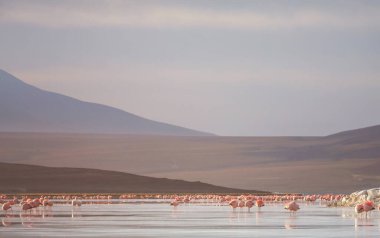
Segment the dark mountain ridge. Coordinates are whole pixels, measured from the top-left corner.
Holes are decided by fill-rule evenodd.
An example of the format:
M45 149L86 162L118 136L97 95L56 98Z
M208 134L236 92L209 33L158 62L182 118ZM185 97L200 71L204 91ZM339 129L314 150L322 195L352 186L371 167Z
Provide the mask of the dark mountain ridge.
M0 193L268 193L266 192L252 190L236 189L213 185L200 182L190 182L179 180L141 176L127 173L103 170L95 169L71 168L57 168L41 166L17 164L0 163L0 169L3 173L0 173Z

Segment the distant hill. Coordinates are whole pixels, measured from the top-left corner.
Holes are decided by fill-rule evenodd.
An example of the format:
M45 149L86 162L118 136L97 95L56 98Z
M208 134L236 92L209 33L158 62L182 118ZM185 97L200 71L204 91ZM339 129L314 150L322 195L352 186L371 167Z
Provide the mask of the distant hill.
M229 188L198 182L191 182L162 178L155 178L119 172L94 169L70 168L55 168L40 166L0 163L0 193L269 193L267 192Z
M81 101L73 98L39 89L25 83L4 71L0 69L0 131L13 132L55 132L96 133L131 134L169 135L186 136L210 136L211 134L146 119L138 116L118 109L103 105Z
M359 140L363 141L380 140L380 125L375 125L377 126L373 126L352 130L346 131L334 134L327 136L327 138L332 139L348 140L352 140L359 141Z
M278 192L315 193L346 193L371 187L380 187L380 125L342 132L324 137L220 137L145 119L117 109L97 104L84 102L58 94L47 92L26 84L3 71L0 71L0 162L58 167L88 168L124 172L154 177L162 177L192 181L199 181L229 187ZM26 179L27 170L3 165L0 174L8 173L8 177L0 177L0 190L9 180ZM53 184L49 184L52 175L45 176L46 185L40 175L30 174L35 180L29 180L39 189L54 189ZM112 185L109 192L121 191L125 180L111 180L116 173L107 171L113 176L105 176ZM60 171L72 173L70 169L49 169L74 184L72 180ZM88 173L92 181L99 181L91 170L74 170ZM77 174L73 178L88 178ZM46 170L33 167L31 171ZM155 188L147 186L153 193ZM199 187L204 186L198 182Z
M114 135L35 133L0 133L0 162L51 166L52 167L69 167L90 168L111 170L156 177L162 177L192 181L200 181L212 184L229 187L277 192L316 193L346 193L371 187L379 187L380 181L379 173L380 165L380 137L375 126L324 137L192 137L158 136ZM14 177L24 174L19 171L14 171ZM1 172L8 170L2 168Z

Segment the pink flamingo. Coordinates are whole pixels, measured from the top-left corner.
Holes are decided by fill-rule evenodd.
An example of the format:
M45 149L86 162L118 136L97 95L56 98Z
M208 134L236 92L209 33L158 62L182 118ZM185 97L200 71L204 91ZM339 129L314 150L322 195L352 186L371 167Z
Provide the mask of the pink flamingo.
M300 209L298 204L296 202L292 201L292 202L287 203L284 208L292 212L295 212Z
M14 204L18 204L19 203L19 199L18 201L17 197L13 197L15 198L12 200Z
M363 204L357 204L355 207L355 212L358 214L362 213L363 211L364 213L364 209Z
M254 204L255 203L251 200L247 200L245 203L245 206L248 207L248 211L250 211L250 208L252 208Z
M366 213L366 217L367 217L367 212L371 211L375 209L375 206L373 202L371 201L365 201L365 202L361 204L357 204L355 207L355 211L358 215L359 214L363 212L365 212Z
M242 201L238 201L238 205L241 209L242 208L245 206L245 202L241 200Z
M366 201L365 203L364 201L363 207L365 212L367 212L375 209L375 206L373 202L371 201Z
M177 207L179 204L180 203L176 200L174 200L169 204L172 206Z
M234 210L237 206L238 208L238 201L235 199L234 199L230 201L229 204Z
M263 201L264 200L257 200L256 202L256 206L259 207L259 208L264 206L265 205Z
M190 198L187 196L186 195L183 199L184 204L185 203L189 203L190 202Z
M2 205L2 210L7 211L10 209L12 210L11 204L12 205L14 205L10 202L7 202Z
M22 206L22 210L25 211L32 209L34 207L29 203L23 203Z
M37 198L32 201L28 203L34 208L36 208L40 206L41 205L43 204L41 203L40 199Z
M42 202L42 204L44 207L51 206L49 207L53 206L53 202L49 201L48 199L44 199Z
M366 218L367 217L367 213L370 211L375 210L375 206L373 202L371 201L367 201L363 203L363 209L366 214Z

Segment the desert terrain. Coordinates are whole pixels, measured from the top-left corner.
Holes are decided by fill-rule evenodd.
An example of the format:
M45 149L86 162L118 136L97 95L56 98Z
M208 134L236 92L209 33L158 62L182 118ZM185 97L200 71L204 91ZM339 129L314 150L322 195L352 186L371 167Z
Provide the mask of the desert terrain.
M94 169L62 168L55 168L40 166L16 164L0 163L0 169L2 172L0 175L0 184L1 192L18 194L37 193L43 193L47 194L58 193L110 193L114 194L127 193L208 193L249 193L262 194L263 192L259 191L236 189L216 186L199 182L187 182L182 180L178 180L162 178L155 178L125 173Z
M277 192L323 193L331 192L338 193L349 193L355 190L378 186L380 182L380 177L378 172L380 168L380 125L336 134L324 137L194 137L90 134L38 133L0 133L0 162L59 167L88 168L109 170L162 178L183 179L189 181L199 181L216 185L244 189Z

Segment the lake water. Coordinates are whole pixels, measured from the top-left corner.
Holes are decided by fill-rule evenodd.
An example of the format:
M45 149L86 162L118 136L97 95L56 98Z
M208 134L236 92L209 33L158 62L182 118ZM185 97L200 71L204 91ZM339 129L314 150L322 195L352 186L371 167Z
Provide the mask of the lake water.
M56 204L51 208L39 208L35 211L29 212L21 212L19 206L14 206L13 212L0 213L2 223L0 227L0 237L346 237L380 237L380 211L373 211L368 218L355 216L352 208L328 208L324 205L318 203L312 204L300 203L301 209L294 215L283 209L283 203L268 204L260 209L255 207L249 211L245 208L238 208L234 210L228 206L215 203L202 202L186 204L182 204L175 208L170 206L168 200L130 200L122 202L115 200L113 204L85 204L80 207L73 207L67 204Z

